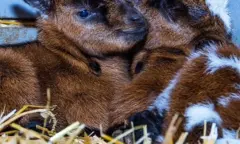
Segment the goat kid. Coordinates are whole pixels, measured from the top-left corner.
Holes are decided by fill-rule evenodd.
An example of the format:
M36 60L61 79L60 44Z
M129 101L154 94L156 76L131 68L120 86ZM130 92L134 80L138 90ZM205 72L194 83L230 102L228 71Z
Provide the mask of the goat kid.
M143 49L134 56L131 68L131 72L133 79L131 83L127 85L122 95L118 96L113 102L113 107L111 112L112 126L120 124L137 112L145 111L148 107L164 89L177 72L183 65L192 50L201 49L204 44L213 41L220 43L224 43L229 40L228 37L228 32L226 29L227 22L222 21L221 16L210 11L211 5L199 0L170 1L168 0L135 0L135 5L143 14L149 22L149 34L147 35L147 39Z
M51 105L58 105L55 111L58 121L58 130L70 123L77 121L85 122L89 127L98 128L101 123L104 130L108 128L109 101L119 92L125 84L129 82L127 67L127 60L121 56L111 56L107 58L102 56L108 52L124 51L130 48L141 40L145 36L147 27L144 17L131 5L123 0L106 1L84 0L25 0L26 3L38 9L41 13L41 17L39 17L37 23L39 30L38 41L33 43L14 47L0 48L0 74L1 78L0 103L1 106L6 106L6 111L14 109L18 109L27 104L36 105L41 105L46 103L46 92L47 88L51 88ZM22 123L26 124L28 120L23 120ZM28 119L35 119L34 115Z

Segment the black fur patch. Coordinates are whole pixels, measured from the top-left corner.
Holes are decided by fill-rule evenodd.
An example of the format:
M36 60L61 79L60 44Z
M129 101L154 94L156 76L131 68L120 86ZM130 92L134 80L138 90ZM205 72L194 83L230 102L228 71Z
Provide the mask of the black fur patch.
M145 110L147 111L140 112L136 114L131 117L130 117L129 121L133 122L134 124L134 126L147 125L147 129L149 134L150 134L150 139L151 137L153 141L155 141L157 137L161 134L161 127L163 122L163 118L159 115L157 111L151 111ZM139 130L135 132L135 138L136 140L140 139L143 135L143 131L141 130Z

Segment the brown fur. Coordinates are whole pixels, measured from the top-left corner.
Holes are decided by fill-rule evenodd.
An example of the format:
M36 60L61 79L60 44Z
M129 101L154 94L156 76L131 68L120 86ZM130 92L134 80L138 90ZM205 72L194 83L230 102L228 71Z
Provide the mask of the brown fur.
M169 82L175 74L182 66L186 59L186 55L188 55L189 51L183 48L183 50L177 49L181 53L175 53L176 49L172 48L161 48L163 49L147 50L139 54L136 60L139 64L139 61L144 64L143 67L143 71L134 77L130 84L126 86L122 94L113 102L114 110L111 114L111 118L113 121L112 125L117 124L122 122L129 117L135 113L145 110L150 106L157 96L167 86ZM134 71L135 66L132 70Z
M135 9L123 0L108 1L106 5L108 6L107 10L101 10L103 11L107 11L107 13L104 17L100 14L96 13L98 21L94 22L83 22L75 17L80 8L76 6L74 7L70 5L68 1L60 0L57 4L58 6L48 15L52 18L45 20L43 19L39 20L39 26L46 30L42 32L42 33L62 35L73 41L77 48L85 53L96 56L101 56L105 54L126 51L136 44L136 41L142 40L146 32L147 28L144 17ZM132 14L135 14L136 12L140 20L136 21L132 21L131 18ZM135 34L135 28L144 28L144 30L140 33L137 32L138 35ZM48 43L46 40L41 40L41 32L39 40L47 45ZM88 0L82 5L87 5L88 1L94 3L94 0ZM123 32L121 31L132 29L131 33ZM95 10L98 8L90 8L86 7L90 10ZM103 20L107 18L107 22ZM66 24L67 21L70 24ZM46 28L50 26L52 28Z
M203 0L181 0L181 5L171 6L171 3L168 10L173 12L178 17L174 20L170 20L165 17L170 17L171 14L167 14L162 12L160 7L155 8L150 5L155 5L150 3L156 3L160 0L140 0L141 2L135 4L138 8L143 14L146 18L149 23L149 32L147 37L147 41L145 45L145 49L153 49L163 47L176 47L181 45L188 44L194 40L201 39L201 40L209 38L210 39L225 39L227 34L225 30L223 22L219 18L212 15L207 6ZM193 11L194 8L197 11L202 11L205 13L200 16L198 16L198 20L193 20L195 19L191 18L197 14L193 12L191 13L188 11ZM178 11L170 8L178 9L175 7L180 7Z
M1 55L0 59L1 65L0 69L1 87L1 93L0 91L1 96L0 98L2 109L5 105L6 109L6 110L13 109L18 109L21 107L16 103L28 104L33 103L37 103L38 100L39 102L39 87L38 80L36 77L35 70L31 61L25 58L21 55L15 52L10 49L0 49ZM18 98L22 96L20 95L24 95L24 97L19 99Z
M7 105L7 111L21 107L26 104L41 105L45 105L46 101L46 92L47 88L51 88L51 105L58 105L55 111L58 121L58 130L68 124L76 121L80 121L91 127L98 128L102 123L104 131L108 126L108 121L109 103L114 95L119 93L122 88L129 80L127 68L127 61L124 57L116 56L105 58L92 57L84 53L102 56L105 52L128 49L134 44L141 40L145 33L143 32L137 36L133 33L128 33L117 35L118 31L125 30L128 25L134 25L134 20L128 23L122 23L118 27L117 32L113 20L111 20L111 25L104 24L101 20L87 24L75 19L78 8L78 4L70 3L67 1L54 1L50 11L47 12L49 18L40 18L38 21L38 26L40 30L38 42L13 48L8 48L7 50L1 49L0 53L1 65L1 86L0 105ZM114 7L116 12L112 13L108 12L109 15L119 14L117 18L122 15L119 10L123 1L119 1L119 5ZM126 13L130 10L135 12L134 8L123 3L129 9L123 9ZM131 13L125 14L122 18L128 21ZM111 4L107 6L110 8L115 5ZM141 15L139 14L140 19L144 21Z
M144 0L135 4L145 16L149 23L149 33L144 47L144 51L137 54L133 60L132 70L133 80L125 89L124 93L115 99L113 106L111 116L113 125L121 123L133 114L145 110L154 101L157 96L166 86L180 68L181 68L190 52L195 48L201 48L202 43L213 40L219 42L223 42L228 41L227 34L222 21L218 17L212 16L206 4L200 0L187 0L182 2L185 6L183 10L183 15L180 15L179 18L173 21L167 19L165 15L158 9L150 7L148 4L152 0ZM191 19L192 13L188 13L184 12L185 8L189 10L193 8L197 8L205 11L205 14L196 21ZM135 70L138 64L143 65L142 72L138 73Z
M186 109L191 106L195 104L204 104L211 103L214 105L214 109L220 116L223 122L219 125L220 133L222 128L230 130L236 130L239 128L240 118L237 112L240 108L239 106L240 102L240 96L239 90L236 86L240 81L239 72L235 69L230 67L226 67L220 68L212 74L209 74L207 70L207 65L208 58L202 54L201 56L192 60L187 62L179 72L179 77L177 85L174 88L171 95L170 106L169 104L170 109L167 114L164 124L163 130L166 131L166 129L169 125L172 118L176 113L181 113L179 114L185 115ZM216 51L217 55L223 58L231 58L234 56L240 59L240 53L239 49L232 44L226 44L228 45L219 46ZM196 128L189 132L190 134L187 140L191 143L195 143L199 139L203 132L202 130L203 126L201 125L194 127ZM239 98L237 99L230 99L229 103L226 108L218 102L218 98L225 98L230 97L231 94L236 94ZM176 137L180 136L181 132L185 131L183 127L186 123L185 120L181 128L180 128ZM208 123L215 122L214 120Z

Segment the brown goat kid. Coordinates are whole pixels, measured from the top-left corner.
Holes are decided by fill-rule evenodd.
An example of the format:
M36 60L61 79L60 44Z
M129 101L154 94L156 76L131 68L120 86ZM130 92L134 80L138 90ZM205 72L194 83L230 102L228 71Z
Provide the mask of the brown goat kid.
M185 4L186 0L182 2L183 6L188 9L187 12L182 9L178 9L188 17L177 19L172 18L170 22L175 25L182 22L183 26L184 30L193 30L191 35L187 33L182 33L182 37L175 40L158 42L160 46L154 44L163 39L157 29L153 29L157 24L156 22L151 29L151 21L159 21L159 31L164 31L161 21L154 18L148 20L150 24L150 31L146 45L145 52L140 52L135 58L132 68L132 73L134 77L133 82L127 87L123 97L115 102L120 105L113 112L113 118L114 124L119 123L126 119L132 114L147 109L150 104L157 98L150 110L139 113L130 118L136 125L147 124L152 138L161 142L173 116L178 112L186 117L183 127L179 131L175 138L179 137L181 132L186 131L191 133L187 141L193 144L197 142L203 132L198 130L203 128L204 120L217 123L219 127L219 138L224 138L218 141L227 143L225 138L235 138L237 134L234 132L238 129L240 120L236 113L239 109L238 105L240 96L239 95L238 80L237 76L240 74L231 74L238 72L238 60L239 51L229 40L227 35L228 21L223 23L221 15L216 15L208 9L207 4L192 0ZM215 60L211 64L218 66L219 74L208 75L206 71L209 70L205 66L207 62L205 62L212 57ZM166 39L172 39L168 35L181 31L181 25L176 29L172 29L173 33L166 28ZM164 17L164 12L170 12L161 8L160 16ZM212 47L205 47L209 42L217 43ZM194 53L188 62L187 57L191 51ZM200 55L198 60L192 60ZM204 49L198 53L193 52ZM164 1L159 2L163 5L164 7ZM201 13L205 15L199 15L199 9ZM152 10L148 9L148 14ZM152 41L157 41L151 43L147 43ZM124 108L127 112L123 112ZM173 14L177 11L172 11ZM159 133L163 134L160 137ZM197 18L195 16L202 16ZM221 68L228 68L224 70Z
M136 54L133 60L131 70L133 78L132 82L125 89L123 93L113 101L113 110L111 111L112 125L119 124L137 112L140 112L146 110L156 98L164 89L177 72L183 65L190 53L194 50L201 49L204 44L213 41L223 43L228 40L228 35L223 22L218 15L214 15L210 10L207 4L201 0L185 0L181 1L175 0L135 0L135 4L149 22L149 33L143 50Z
M1 78L0 97L0 106L6 105L6 110L18 109L27 104L41 105L46 103L46 92L47 88L51 88L51 97L52 105L58 105L55 111L59 124L58 130L66 125L75 121L80 121L91 127L98 128L101 123L105 130L108 126L109 103L114 95L118 93L129 80L127 68L127 61L124 57L118 56L110 56L107 58L101 57L105 54L113 52L125 51L129 49L144 37L147 29L145 20L141 14L131 5L123 0L116 0L107 2L99 0L24 0L30 5L40 10L42 16L38 19L37 24L39 29L38 42L21 46L4 49L0 49L0 74Z

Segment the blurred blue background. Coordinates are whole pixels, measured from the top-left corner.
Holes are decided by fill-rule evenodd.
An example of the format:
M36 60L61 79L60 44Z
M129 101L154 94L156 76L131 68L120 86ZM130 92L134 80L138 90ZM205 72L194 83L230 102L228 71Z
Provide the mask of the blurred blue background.
M23 0L0 0L0 18L24 18L29 19L34 18L37 16L37 12L32 8L23 2ZM0 27L0 45L9 44L15 44L22 43L35 40L37 36L37 30L34 28L18 28L20 27L12 28L4 28Z
M229 10L232 21L232 26L233 30L232 31L233 35L233 39L239 46L240 44L240 0L229 0Z
M0 0L0 18L33 18L37 16L37 12L33 9L23 2L23 0ZM0 45L6 44L14 44L31 41L36 39L37 34L37 30L33 28L0 28ZM232 25L233 29L232 34L233 32L233 39L236 43L240 45L240 0L229 0L229 9L232 20Z

